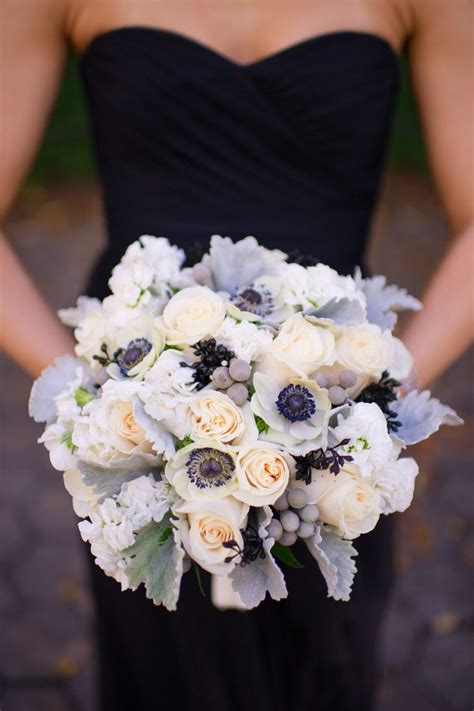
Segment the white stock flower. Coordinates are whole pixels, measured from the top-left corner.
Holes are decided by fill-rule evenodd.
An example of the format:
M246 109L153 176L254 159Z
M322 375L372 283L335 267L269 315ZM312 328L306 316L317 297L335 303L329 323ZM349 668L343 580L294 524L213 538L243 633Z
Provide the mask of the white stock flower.
M91 544L91 551L97 565L108 575L115 578L122 586L122 590L128 589L129 583L125 569L128 561L123 552L135 542L135 533L152 521L160 522L170 507L171 500L166 492L166 484L161 481L157 482L150 475L140 477L124 484L117 498L107 498L89 514L90 520L81 521L78 525L83 540Z
M225 317L225 305L221 297L207 287L197 286L183 289L170 299L163 312L162 321L166 336L166 342L171 345L184 346L193 344L207 336L213 336L221 327Z
M111 292L123 303L124 307L136 307L139 303L146 304L151 300L151 294L149 290L153 282L154 276L153 270L148 264L141 262L120 263L114 267L111 278L108 283Z
M125 265L139 262L145 264L151 268L156 281L170 282L178 275L181 267L185 259L185 255L183 250L175 245L171 245L168 239L163 237L156 237L149 235L143 235L128 247L121 261Z
M345 298L358 301L365 310L366 302L364 294L357 286L355 280L350 276L339 275L337 271L322 263L306 268L297 264L289 264L285 270L286 299L288 304L295 306L300 306L305 310L312 310L320 308L328 302L334 299L338 300Z
M285 490L288 484L294 461L291 456L274 445L270 443L260 441L240 450L237 459L237 471L238 489L232 493L234 497L252 506L259 507L273 504Z
M260 328L254 324L247 321L243 321L239 324L233 317L226 317L221 327L215 336L218 343L223 345L233 352L237 358L243 359L248 363L254 362L260 359L268 350L273 338L271 333L266 329Z
M412 501L414 492L415 480L419 470L416 461L412 458L402 458L397 460L393 459L383 469L373 477L375 485L382 497L382 513L387 514L405 511L410 505Z
M347 444L339 449L352 456L364 478L370 477L374 472L382 470L393 455L393 445L392 440L388 433L386 419L380 408L374 403L360 403L352 405L348 418L339 413L338 423L333 432L337 441L350 440Z
M165 476L181 498L187 501L191 501L203 499L218 499L226 497L234 492L237 486L235 449L211 440L198 440L178 450L175 456L168 461L165 468Z
M74 467L64 471L63 478L64 486L72 498L73 509L77 516L84 518L90 515L97 505L98 501L97 495L94 492L93 488L84 483L79 469Z
M360 473L355 465L347 463L336 476L328 470L323 471L313 470L311 483L307 487L307 494L317 506L319 511L319 520L334 527L339 535L346 539L353 539L372 530L376 525L382 512L382 498L376 486L369 480L361 478Z
M261 433L260 438L283 445L293 451L296 446L305 441L311 441L314 445L314 440L321 434L326 424L331 405L328 397L327 390L322 389L312 380L294 378L287 381L281 385L264 373L256 373L254 377L255 392L251 401L251 407L255 415L261 418L269 429Z
M54 468L59 471L64 471L76 466L78 459L75 446L72 441L72 433L75 422L59 421L47 426L38 441L44 445L48 451L51 463Z
M140 384L133 381L118 381L108 380L102 388L101 397L90 402L83 409L83 416L75 423L72 436L72 443L76 447L79 459L106 467L125 462L133 457L138 456L148 461L156 461L156 455L142 428L138 424L134 415L134 404L136 400Z
M345 368L352 370L357 374L364 375L372 379L378 380L384 371L390 368L394 358L395 348L393 336L389 330L383 331L377 326L373 324L365 324L360 326L340 328L336 343L337 362Z
M205 570L216 575L227 574L232 570L239 558L234 554L232 549L222 545L232 541L236 543L238 548L242 550L244 542L241 532L246 526L249 507L230 496L221 500L209 500L186 502L174 508L174 512L180 516L178 526L181 532L183 544L189 556Z
M329 328L309 322L302 314L296 314L283 323L278 334L272 343L259 368L262 372L269 373L279 381L287 379L290 375L302 377L308 376L320 367L333 364L335 357L335 344L334 337Z

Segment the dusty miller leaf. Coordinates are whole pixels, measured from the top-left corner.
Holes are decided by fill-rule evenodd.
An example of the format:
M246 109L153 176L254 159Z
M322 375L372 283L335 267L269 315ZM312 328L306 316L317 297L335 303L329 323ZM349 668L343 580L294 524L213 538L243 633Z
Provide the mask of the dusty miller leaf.
M120 492L122 485L141 476L146 476L151 473L158 479L160 478L159 469L154 467L143 465L142 460L139 464L132 461L125 467L106 468L80 461L77 465L82 477L84 484L92 488L94 494L100 503L107 498L117 496Z
M397 414L397 419L402 423L396 433L397 437L407 445L412 445L425 439L438 430L441 425L447 425L454 426L463 424L463 421L452 408L443 404L436 398L431 398L431 391L425 390L420 392L415 390L410 392L403 398L393 403L391 407Z
M263 543L266 555L264 559L258 558L254 561L243 566L237 564L228 577L232 580L232 586L247 609L255 608L264 600L267 593L275 600L286 598L288 594L283 573L271 555L270 550L274 542L272 538L267 538Z
M340 299L332 299L322 306L315 310L311 311L311 315L319 319L328 319L332 321L337 325L356 326L364 322L366 317L366 312L359 300L344 297Z
M126 569L126 573L131 587L136 589L142 582L145 586L146 594L157 606L162 604L170 611L176 610L178 600L183 569L184 551L182 547L177 529L173 527L168 514L161 523L151 523L146 526L138 533L134 544L124 551L124 555L132 557Z
M380 275L364 279L361 276L360 270L356 271L355 279L358 287L362 289L366 297L367 303L367 317L369 322L377 325L384 330L388 329L392 330L396 324L398 316L396 312L403 310L413 310L417 311L421 309L422 305L420 301L407 293L406 289L393 285L387 285L385 277Z
M305 541L311 554L318 563L322 574L326 581L328 589L328 596L338 600L349 601L354 577L357 569L353 557L358 554L350 541L341 538L330 530L319 526L314 536Z

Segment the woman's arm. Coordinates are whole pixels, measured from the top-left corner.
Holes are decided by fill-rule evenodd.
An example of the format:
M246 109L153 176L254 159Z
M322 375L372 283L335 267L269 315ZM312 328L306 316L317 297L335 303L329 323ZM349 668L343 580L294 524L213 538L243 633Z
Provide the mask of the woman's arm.
M0 39L1 53L0 78L0 271L0 347L34 377L58 355L73 351L73 338L61 325L36 288L7 242L1 227L30 166L43 132L59 86L67 50L62 30L64 4L51 0L2 0L0 11Z
M401 336L415 358L415 368L421 388L440 375L468 346L474 337L473 269L474 265L474 144L473 5L467 0L455 0L451 2L414 0L415 31L409 46L409 56L412 76L434 176L455 238L430 281L423 297L424 309L413 317Z

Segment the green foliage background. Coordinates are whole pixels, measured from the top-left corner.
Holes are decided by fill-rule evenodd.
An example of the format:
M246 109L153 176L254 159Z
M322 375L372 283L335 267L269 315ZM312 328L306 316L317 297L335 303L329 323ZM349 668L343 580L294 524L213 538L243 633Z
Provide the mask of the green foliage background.
M65 74L59 97L49 123L46 135L28 180L29 185L45 184L46 182L88 180L94 176L94 163L91 149L89 131L78 67L77 57L71 56ZM423 173L426 169L426 158L417 117L415 105L408 79L405 62L402 62L402 77L400 94L392 134L389 157L389 168Z

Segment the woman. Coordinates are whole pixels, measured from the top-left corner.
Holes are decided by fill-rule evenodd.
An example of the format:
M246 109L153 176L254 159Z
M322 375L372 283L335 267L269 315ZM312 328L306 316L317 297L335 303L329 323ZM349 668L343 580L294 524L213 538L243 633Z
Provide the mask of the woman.
M108 222L109 244L90 280L88 292L103 298L110 270L129 243L145 232L164 235L187 249L216 232L238 238L252 232L265 245L312 255L346 273L363 260L365 241L376 195L396 93L401 49L406 44L434 172L456 238L427 287L424 311L414 317L403 337L415 357L418 382L422 387L440 374L466 347L470 339L469 275L474 224L472 196L472 119L469 94L472 6L460 0L454 3L420 0L285 2L211 2L72 0L3 0L3 150L0 209L4 217L31 162L59 84L68 43L82 53L81 68L91 116ZM177 614L153 607L140 593L124 593L92 565L92 580L98 615L102 709L153 709L173 698L177 709L240 710L249 705L260 710L368 710L373 706L377 633L391 581L391 519L387 519L359 542L358 577L350 604L327 601L321 579L309 562L303 571L288 571L290 599L277 604L267 601L252 613L218 612L200 595L192 576L187 576ZM74 346L6 244L2 240L4 319L3 348L33 376Z

